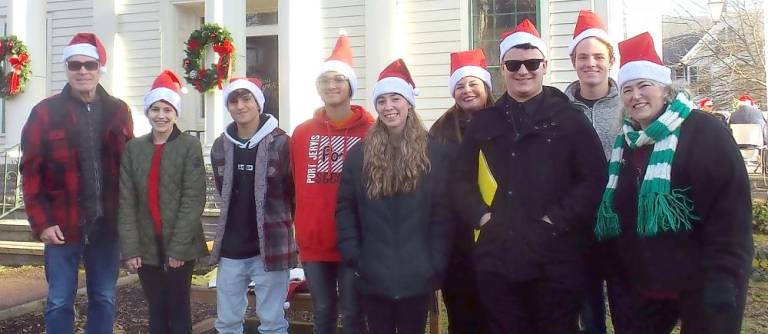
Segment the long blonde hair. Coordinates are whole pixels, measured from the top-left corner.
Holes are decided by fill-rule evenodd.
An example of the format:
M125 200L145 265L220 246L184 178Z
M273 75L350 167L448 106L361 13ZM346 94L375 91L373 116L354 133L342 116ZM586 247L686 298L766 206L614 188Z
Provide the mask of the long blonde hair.
M428 173L431 167L427 152L428 133L412 106L408 111L406 122L402 135L403 137L397 145L391 144L389 131L379 118L371 128L363 144L363 163L364 181L368 196L374 199L394 195L400 193L409 193L415 190L422 176Z

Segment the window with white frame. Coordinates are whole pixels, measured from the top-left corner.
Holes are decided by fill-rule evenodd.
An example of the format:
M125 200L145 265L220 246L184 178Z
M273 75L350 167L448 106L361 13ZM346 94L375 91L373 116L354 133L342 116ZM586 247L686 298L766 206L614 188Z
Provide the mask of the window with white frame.
M539 11L539 0L470 0L471 44L472 49L482 49L486 56L492 78L494 96L498 99L505 90L504 84L499 72L499 38L502 33L513 28L524 19L529 19L540 30L538 17Z

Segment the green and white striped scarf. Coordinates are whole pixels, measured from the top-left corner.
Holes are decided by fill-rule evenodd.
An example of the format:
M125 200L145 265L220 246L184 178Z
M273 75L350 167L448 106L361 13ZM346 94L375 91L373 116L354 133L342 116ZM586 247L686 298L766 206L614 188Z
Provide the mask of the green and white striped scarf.
M609 179L599 208L594 233L600 241L617 237L621 232L617 214L613 210L612 205L621 167L624 162L623 157L625 142L631 149L647 145L654 145L639 193L637 216L637 231L640 236L647 237L656 235L662 231L691 230L692 222L699 218L694 215L692 202L684 193L684 189L671 189L671 168L678 142L681 124L690 114L694 106L681 92L660 117L644 130L635 131L628 118L624 120L622 131L617 137L613 148L609 165Z

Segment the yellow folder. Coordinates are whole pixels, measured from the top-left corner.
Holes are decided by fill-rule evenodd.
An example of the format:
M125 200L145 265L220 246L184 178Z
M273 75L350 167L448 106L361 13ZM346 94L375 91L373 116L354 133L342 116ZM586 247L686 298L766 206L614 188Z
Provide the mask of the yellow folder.
M490 207L495 195L498 185L490 169L482 150L480 150L478 160L479 161L478 168L478 183L481 196L486 205ZM474 234L474 238L476 242L481 230L475 229Z
M498 185L490 169L486 159L481 149L480 151L478 161L479 161L478 172L478 183L481 195L484 202L490 207L497 189Z

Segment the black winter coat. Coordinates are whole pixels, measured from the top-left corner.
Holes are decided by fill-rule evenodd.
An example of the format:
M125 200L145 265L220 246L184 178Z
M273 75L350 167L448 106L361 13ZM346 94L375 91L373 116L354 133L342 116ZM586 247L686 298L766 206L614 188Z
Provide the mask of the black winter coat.
M477 270L501 273L514 282L543 277L565 283L581 284L583 253L590 240L594 216L607 180L607 165L600 140L585 115L571 105L567 97L556 88L545 86L541 104L532 112L530 126L513 126L504 115L516 102L506 94L493 106L475 114L467 130L454 171L454 177L457 181L452 192L456 200L464 203L460 208L464 223L477 226L482 215L491 211L492 218L482 229L473 254ZM478 185L478 153L481 149L499 186L490 209L482 200ZM552 226L541 219L546 215L553 221Z
M633 286L641 290L674 291L708 288L732 299L738 289L743 289L750 273L753 249L751 226L752 217L750 184L742 158L734 140L728 130L718 119L699 111L694 111L682 124L678 144L672 165L671 178L672 189L687 189L686 193L693 202L695 215L701 219L693 222L693 230L686 232L663 232L656 236L641 238L636 231L637 203L639 184L644 176L646 170L638 171L634 150L625 149L624 158L626 162L621 169L614 197L613 207L621 222L622 234L612 242L612 251L618 253L621 266L626 270L627 278ZM653 148L637 148L649 150Z
M411 193L376 199L368 198L363 173L363 144L359 143L351 148L344 164L337 199L336 219L338 231L338 245L343 261L354 268L359 276L357 284L362 293L386 298L397 299L425 295L437 289L449 257L450 231L446 194L447 161L445 149L430 137L428 145L428 157L431 163L431 171L423 176L416 190Z

